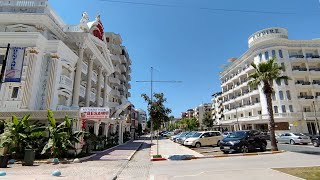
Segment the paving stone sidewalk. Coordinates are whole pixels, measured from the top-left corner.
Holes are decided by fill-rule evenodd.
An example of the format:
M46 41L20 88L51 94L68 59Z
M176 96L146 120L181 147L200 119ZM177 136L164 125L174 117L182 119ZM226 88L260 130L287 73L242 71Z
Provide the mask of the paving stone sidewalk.
M137 150L142 143L141 141L133 141L119 146L111 150L100 153L96 156L92 158L87 161L77 164L60 164L56 165L48 164L42 164L30 167L31 166L22 166L19 164L9 165L9 168L4 169L0 169L0 171L6 171L7 176L0 178L3 179L10 179L39 180L58 179L50 175L55 170L61 170L62 175L59 179L84 179L88 180L93 179L97 180L104 179L109 179L113 177L115 173L119 171L122 167L128 160L133 153Z
M149 179L149 173L151 165L150 156L150 147L151 145L149 139L148 141L144 141L143 145L141 147L136 153L128 164L118 177L117 179L122 180L132 180L130 179L136 180L134 179L141 180L145 180Z

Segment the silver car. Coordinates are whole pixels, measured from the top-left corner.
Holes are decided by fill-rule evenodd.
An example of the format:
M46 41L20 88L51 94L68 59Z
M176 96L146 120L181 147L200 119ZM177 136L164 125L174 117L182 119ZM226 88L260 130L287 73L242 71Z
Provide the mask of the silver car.
M276 137L277 142L280 143L289 143L293 145L296 144L307 144L311 143L311 141L310 137L307 136L301 133L285 133L283 134L279 135L281 136Z

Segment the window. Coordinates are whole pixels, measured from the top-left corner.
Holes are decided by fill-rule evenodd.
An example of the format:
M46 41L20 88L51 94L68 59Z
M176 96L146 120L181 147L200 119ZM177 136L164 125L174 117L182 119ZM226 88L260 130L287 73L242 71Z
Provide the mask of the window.
M252 116L252 112L249 112L249 116Z
M263 113L259 110L258 113L260 115Z
M291 95L289 90L286 91L287 97L288 98L286 99L291 100Z
M276 56L276 51L274 50L272 50L272 57L275 58Z
M265 59L268 60L269 60L269 52L267 52L269 51L265 52Z
M278 113L278 106L274 106L274 113Z
M3 64L4 58L5 58L4 55L0 55L0 64Z
M278 86L281 86L281 81L282 80L278 79L277 78L276 83Z
M236 115L234 115L234 118L236 118Z
M285 113L286 113L286 109L285 105L282 105L281 108L282 108L282 112Z
M241 117L243 117L243 114L241 114Z
M289 80L285 79L284 80L285 85L288 85L288 81Z
M17 98L18 97L19 87L14 87L12 93L11 98Z
M290 112L293 112L293 106L291 105L289 105L289 108Z
M279 57L282 58L283 58L283 55L282 50L279 50Z
M259 56L259 60L261 63L262 59L262 54L260 52Z
M275 92L273 92L272 95L272 99L275 100L276 100Z
M285 70L285 64L283 63L281 63L281 67L284 72L285 72L286 68Z
M279 91L279 95L281 101L282 100L284 99L283 92L284 91Z

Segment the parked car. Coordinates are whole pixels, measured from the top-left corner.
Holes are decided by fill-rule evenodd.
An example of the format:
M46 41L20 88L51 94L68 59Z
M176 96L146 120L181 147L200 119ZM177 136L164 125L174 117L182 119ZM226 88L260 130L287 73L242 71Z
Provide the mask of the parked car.
M320 136L313 136L313 137L311 141L314 147L319 147L320 143Z
M255 151L258 149L261 151L266 151L267 143L267 142L264 136L259 131L253 130L247 130L245 131L237 131L233 132L228 136L221 141L220 144L220 150L225 153L230 153L237 152L246 153L250 151Z
M197 132L194 131L190 131L192 132L188 132L188 133L181 136L176 139L176 142L180 144L183 144L186 139L192 136L193 136L193 134Z
M173 136L173 141L176 142L178 141L176 140L187 135L189 132L182 132L177 135Z
M296 144L306 144L304 145L311 143L311 141L310 137L305 135L301 133L285 133L283 134L282 134L276 138L277 142L280 143L289 143L293 145Z
M176 138L180 136L182 132L180 133L179 133L170 137L170 141L171 140L175 142Z
M225 138L233 132L225 132L222 134L223 138Z
M202 146L218 146L220 145L220 141L224 138L223 137L219 131L204 131L200 132L197 132L193 134L194 135L188 138L184 141L184 145L189 146L193 146L198 148Z

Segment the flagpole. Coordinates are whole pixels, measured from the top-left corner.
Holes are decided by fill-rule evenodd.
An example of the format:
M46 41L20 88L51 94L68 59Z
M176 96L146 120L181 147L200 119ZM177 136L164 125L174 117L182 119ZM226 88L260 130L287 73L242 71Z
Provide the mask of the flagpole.
M5 70L6 68L8 55L10 47L10 43L8 43L7 49L4 60L3 61L3 62L0 75L0 90L1 92L2 83L4 83L5 74Z

